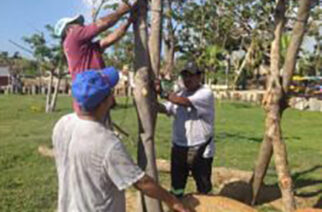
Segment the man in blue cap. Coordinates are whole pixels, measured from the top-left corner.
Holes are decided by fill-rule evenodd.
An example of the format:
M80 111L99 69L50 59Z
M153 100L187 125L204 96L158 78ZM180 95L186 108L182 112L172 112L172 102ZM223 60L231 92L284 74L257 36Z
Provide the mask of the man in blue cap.
M117 70L112 67L100 71L91 70L78 74L75 79L72 85L72 95L79 105L81 110L76 114L74 113L63 116L56 124L54 128L52 137L54 149L58 178L59 193L58 198L58 212L80 211L125 212L125 199L124 190L133 184L139 190L150 197L157 198L166 203L170 209L180 212L188 212L180 202L172 195L156 183L137 166L133 162L122 143L104 123L106 115L114 105L113 87L117 84L119 77Z

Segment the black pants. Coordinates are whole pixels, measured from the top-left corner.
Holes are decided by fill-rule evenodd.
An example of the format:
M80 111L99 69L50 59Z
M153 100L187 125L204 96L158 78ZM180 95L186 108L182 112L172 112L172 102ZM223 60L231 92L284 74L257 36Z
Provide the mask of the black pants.
M211 178L212 168L212 164L213 158L203 158L203 153L205 149L209 142L198 147L182 147L175 145L172 147L171 156L171 180L172 188L171 192L178 197L183 196L190 170L196 183L197 191L204 194L209 193L212 189Z

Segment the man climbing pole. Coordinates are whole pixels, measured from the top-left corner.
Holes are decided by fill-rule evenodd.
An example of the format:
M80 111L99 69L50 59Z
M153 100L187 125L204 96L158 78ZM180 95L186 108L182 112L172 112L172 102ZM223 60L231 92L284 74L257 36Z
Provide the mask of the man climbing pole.
M136 3L132 5L121 3L115 11L99 19L95 22L88 25L84 25L84 17L80 15L70 18L69 17L60 19L55 26L55 34L62 39L61 41L68 64L69 71L73 81L77 74L90 69L101 69L105 67L102 55L105 49L121 39L135 18L137 7ZM105 37L97 41L93 41L93 39L103 32L115 25L123 16L131 11L131 14L127 21ZM77 112L78 110L77 104L74 103L74 108Z

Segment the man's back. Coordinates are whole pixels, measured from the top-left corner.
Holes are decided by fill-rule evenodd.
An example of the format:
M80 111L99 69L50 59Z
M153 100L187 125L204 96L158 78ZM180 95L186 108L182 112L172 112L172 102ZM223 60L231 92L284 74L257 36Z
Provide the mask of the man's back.
M84 26L74 26L68 34L64 42L64 49L68 62L69 70L73 80L77 74L84 71L88 69L101 69L105 67L105 65L102 56L103 51L100 47L99 42L92 42L92 39L98 34L99 30L95 24Z
M123 189L124 189L137 180L138 176L143 174L140 169L133 168L132 162L127 155L121 142L115 137L111 131L107 129L101 124L97 122L79 119L75 114L69 114L60 119L55 126L53 134L53 143L54 147L59 180L59 190L58 211L125 211L125 201ZM129 172L128 174L122 173L125 171Z

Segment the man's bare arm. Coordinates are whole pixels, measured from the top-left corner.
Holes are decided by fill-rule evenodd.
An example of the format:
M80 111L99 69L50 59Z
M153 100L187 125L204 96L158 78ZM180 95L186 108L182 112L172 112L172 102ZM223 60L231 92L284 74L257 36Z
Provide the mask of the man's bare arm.
M100 40L100 46L103 50L104 49L110 46L122 38L125 34L131 23L129 19L127 22L123 24L115 30L110 34L109 34L104 38Z
M169 94L165 97L162 98L164 98L174 104L175 104L186 107L191 107L192 105L189 99L185 97L181 97L176 94L177 93L172 92L171 93L167 93ZM160 95L161 93L161 81L157 79L154 83L154 86L156 93ZM164 113L168 113L167 112L164 105L158 104L157 106L158 112Z
M127 4L123 3L116 9L116 11L108 15L97 20L95 23L99 29L100 32L104 31L109 28L115 25L120 19L120 18L131 10L131 6Z
M170 93L167 98L167 100L175 104L186 107L190 107L193 106L189 99L185 97L178 96L174 93Z
M171 209L178 212L189 212L190 210L184 208L183 204L174 196L172 195L159 185L150 177L146 175L139 180L134 184L135 188L136 188L141 191L145 194L153 198L155 198L165 202L168 206Z

